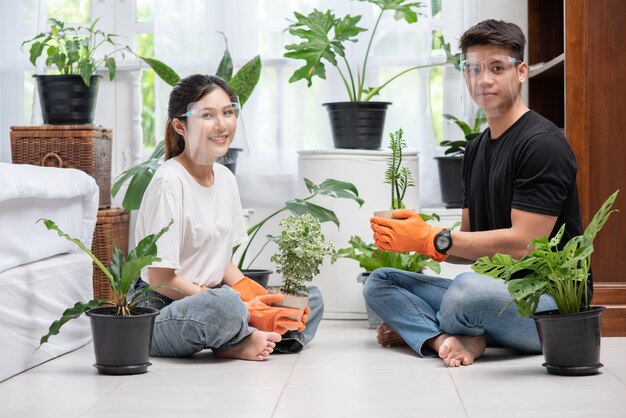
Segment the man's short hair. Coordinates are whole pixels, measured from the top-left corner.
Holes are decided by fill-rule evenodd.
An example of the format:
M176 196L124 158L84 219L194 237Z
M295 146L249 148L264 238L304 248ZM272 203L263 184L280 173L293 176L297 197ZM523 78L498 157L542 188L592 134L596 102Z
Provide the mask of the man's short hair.
M524 55L524 48L526 41L525 36L518 25L500 20L489 19L483 21L468 29L461 37L459 41L459 47L462 51L464 55L470 47L478 45L496 45L501 46L509 50L514 58L523 61Z

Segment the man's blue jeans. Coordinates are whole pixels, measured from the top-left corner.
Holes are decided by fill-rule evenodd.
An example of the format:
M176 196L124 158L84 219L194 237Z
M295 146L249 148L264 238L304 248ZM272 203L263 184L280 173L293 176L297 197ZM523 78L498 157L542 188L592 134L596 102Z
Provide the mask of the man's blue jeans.
M150 353L152 356L167 357L185 357L208 348L220 351L228 350L257 329L248 325L249 316L247 309L237 293L227 286L222 286L174 301L151 290L146 295L154 297L140 306L159 309L160 313L156 318ZM309 305L311 309L305 331L299 333L291 332L284 334L274 350L275 353L297 353L309 342L313 339L323 315L323 303L321 294L316 287L310 286ZM138 280L134 290L137 291L147 285L142 280Z
M503 308L512 301L504 281L471 272L461 274L453 280L388 268L376 269L368 278L363 289L365 298L369 306L382 318L384 322L397 332L415 352L424 357L433 357L437 353L423 344L428 340L443 333L454 335L473 336L486 335L488 345L502 346L526 353L541 353L541 347L534 320L517 314L517 306L513 302L502 312ZM537 312L556 309L555 301L549 295L541 295Z

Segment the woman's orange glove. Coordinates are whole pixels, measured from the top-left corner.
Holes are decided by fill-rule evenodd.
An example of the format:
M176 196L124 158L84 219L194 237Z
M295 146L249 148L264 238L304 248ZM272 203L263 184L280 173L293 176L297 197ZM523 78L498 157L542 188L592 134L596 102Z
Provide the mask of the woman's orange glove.
M374 232L374 241L376 246L384 251L403 252L415 251L427 256L438 262L446 259L448 255L437 252L434 245L434 238L444 228L430 225L425 222L418 213L404 209L392 211L392 216L398 219L391 219L380 217L374 217L370 219L371 227Z
M273 303L281 302L286 296L282 294L269 294L259 296L245 303L248 309L250 318L249 323L254 327L260 330L268 332L276 332L282 335L289 331L293 331L300 332L306 329L305 323L307 322L310 309L307 307L303 312L297 309L269 306Z
M255 297L268 294L268 290L256 282L251 279L247 277L243 277L243 278L233 285L232 289L240 293L240 298L245 302L249 301L255 298Z

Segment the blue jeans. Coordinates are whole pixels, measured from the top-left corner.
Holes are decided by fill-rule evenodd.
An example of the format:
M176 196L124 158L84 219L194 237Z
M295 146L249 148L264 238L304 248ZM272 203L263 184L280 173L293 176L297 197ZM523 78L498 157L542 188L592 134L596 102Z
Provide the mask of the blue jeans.
M489 345L496 345L527 353L541 353L541 345L533 318L519 317L516 304L512 302L501 314L502 310L512 299L503 280L497 279L471 272L461 274L453 280L382 267L374 271L365 282L363 292L368 305L393 329L400 335L415 352L424 357L433 357L437 354L423 343L443 333L453 335L474 336L485 335ZM537 312L556 309L555 301L549 295L541 295Z
M246 306L237 293L227 286L222 286L177 300L173 300L153 291L146 292L151 298L140 306L159 309L160 313L156 318L150 353L152 356L165 357L185 357L208 348L218 351L228 350L257 329L248 325L249 316ZM317 288L312 286L310 290L309 303L311 310L305 330L299 333L289 332L283 335L282 341L277 344L274 353L297 353L314 337L323 315L323 303L321 294ZM138 280L135 286L135 291L147 286L142 280Z

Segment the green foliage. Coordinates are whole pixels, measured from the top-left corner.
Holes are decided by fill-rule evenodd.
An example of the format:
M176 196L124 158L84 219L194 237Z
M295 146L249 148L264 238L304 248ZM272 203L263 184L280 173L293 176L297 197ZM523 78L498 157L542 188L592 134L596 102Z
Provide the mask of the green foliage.
M416 186L410 171L407 167L402 167L403 153L403 149L406 148L406 141L402 138L404 130L400 129L394 133L390 133L390 141L389 145L392 155L387 158L388 162L388 166L385 172L385 177L384 184L391 184L391 204L390 208L394 210L405 208L403 201L408 187Z
M310 214L302 215L291 215L281 220L280 224L282 231L276 240L279 247L279 252L271 257L271 261L278 263L277 272L281 274L284 280L282 289L285 293L293 295L308 295L308 290L304 284L311 281L319 273L319 269L323 262L324 256L334 254L333 244L326 240L321 231L321 224L319 220Z
M589 303L587 289L591 255L594 249L592 241L614 211L611 209L619 191L615 191L605 202L593 218L583 234L571 238L560 251L558 247L564 235L565 225L563 225L552 239L544 237L532 241L529 246L533 251L518 260L504 254L495 254L492 258L484 257L477 260L473 266L474 271L504 280L521 316L530 316L535 313L541 294L546 293L553 297L560 313L572 313L588 309ZM525 277L513 278L518 271L526 273Z
M305 178L304 181L310 195L303 199L293 199L286 202L284 207L276 211L248 229L247 232L249 239L241 254L238 264L239 269L244 268L244 263L251 244L264 224L275 216L285 211L289 211L294 215L302 215L307 214L312 216L320 222L333 222L338 228L340 224L339 220L333 211L310 202L311 199L318 195L354 200L361 207L364 202L359 196L357 188L351 183L341 181L333 179L326 179L321 184L317 185ZM252 264L269 241L268 241L252 260L248 265L248 267ZM240 246L236 246L233 250L234 253Z
M128 212L139 209L144 193L156 170L163 163L164 149L164 142L160 141L156 146L151 156L145 161L122 172L116 179L112 188L112 196L115 197L125 182L131 180L124 196L122 206ZM254 57L233 75L233 65L226 37L224 37L225 43L225 50L217 70L216 75L224 79L233 91L237 95L242 106L248 100L259 80L262 66L259 56ZM144 58L164 81L173 86L180 80L180 76L165 64L153 62L151 58Z
M439 274L441 270L440 264L426 256L413 252L389 252L379 249L373 244L366 244L359 236L352 236L349 241L350 247L339 249L332 257L332 263L336 262L338 258L349 258L357 261L361 267L367 272L371 272L379 268L386 267L415 272L422 272L427 267Z
M482 127L486 121L486 117L484 112L482 109L478 109L472 126L466 123L452 115L448 114L443 114L443 117L457 125L463 132L464 136L464 140L445 140L440 143L441 146L446 148L445 155L454 156L458 155L462 156L465 152L467 145L481 134Z
M65 310L60 319L53 322L50 327L47 334L40 339L40 346L48 341L50 337L59 333L61 326L70 320L77 318L85 312L95 307L106 305L114 305L118 316L131 316L136 306L147 299L145 293L149 290L166 287L167 286L147 286L129 298L128 296L133 284L140 276L141 269L150 265L154 262L161 260L156 256L157 252L156 241L172 226L173 220L156 234L149 235L140 241L135 249L129 252L126 258L118 248L114 247L113 257L107 269L81 241L66 234L50 219L41 219L48 230L56 231L58 235L77 245L82 251L86 253L106 276L113 295L112 300L92 300L86 303L78 302L72 307Z
M160 77L167 81L172 76L173 70L161 62L155 59L142 57L134 53L129 46L117 42L118 35L104 32L95 28L100 18L95 19L89 26L66 26L64 22L57 19L52 18L48 20L51 25L50 31L43 32L23 42L22 46L30 44L30 62L35 66L38 58L45 54L46 58L46 66L54 66L62 74L75 74L80 75L86 85L90 86L90 77L103 65L108 71L110 81L115 78L117 65L115 57L119 54L124 58L124 52L131 53L151 66ZM95 52L105 45L113 46L113 50L100 58L96 58Z
M337 18L331 10L325 11L315 10L306 16L298 12L294 12L295 21L287 28L290 34L302 39L300 43L287 45L284 57L306 61L305 64L294 72L288 81L295 82L304 78L310 87L314 76L326 80L326 69L324 61L336 68L344 83L350 101L368 101L380 93L385 86L405 73L421 68L431 67L439 64L431 64L412 67L400 72L378 86L368 87L364 85L369 55L373 41L383 14L388 11L393 12L395 20L403 20L410 24L417 22L421 3L402 0L359 0L368 2L377 6L380 11L370 35L367 49L361 66L353 70L354 66L349 63L346 57L345 46L347 42L357 42L360 34L368 29L357 26L363 16L353 16L347 15L342 18Z

